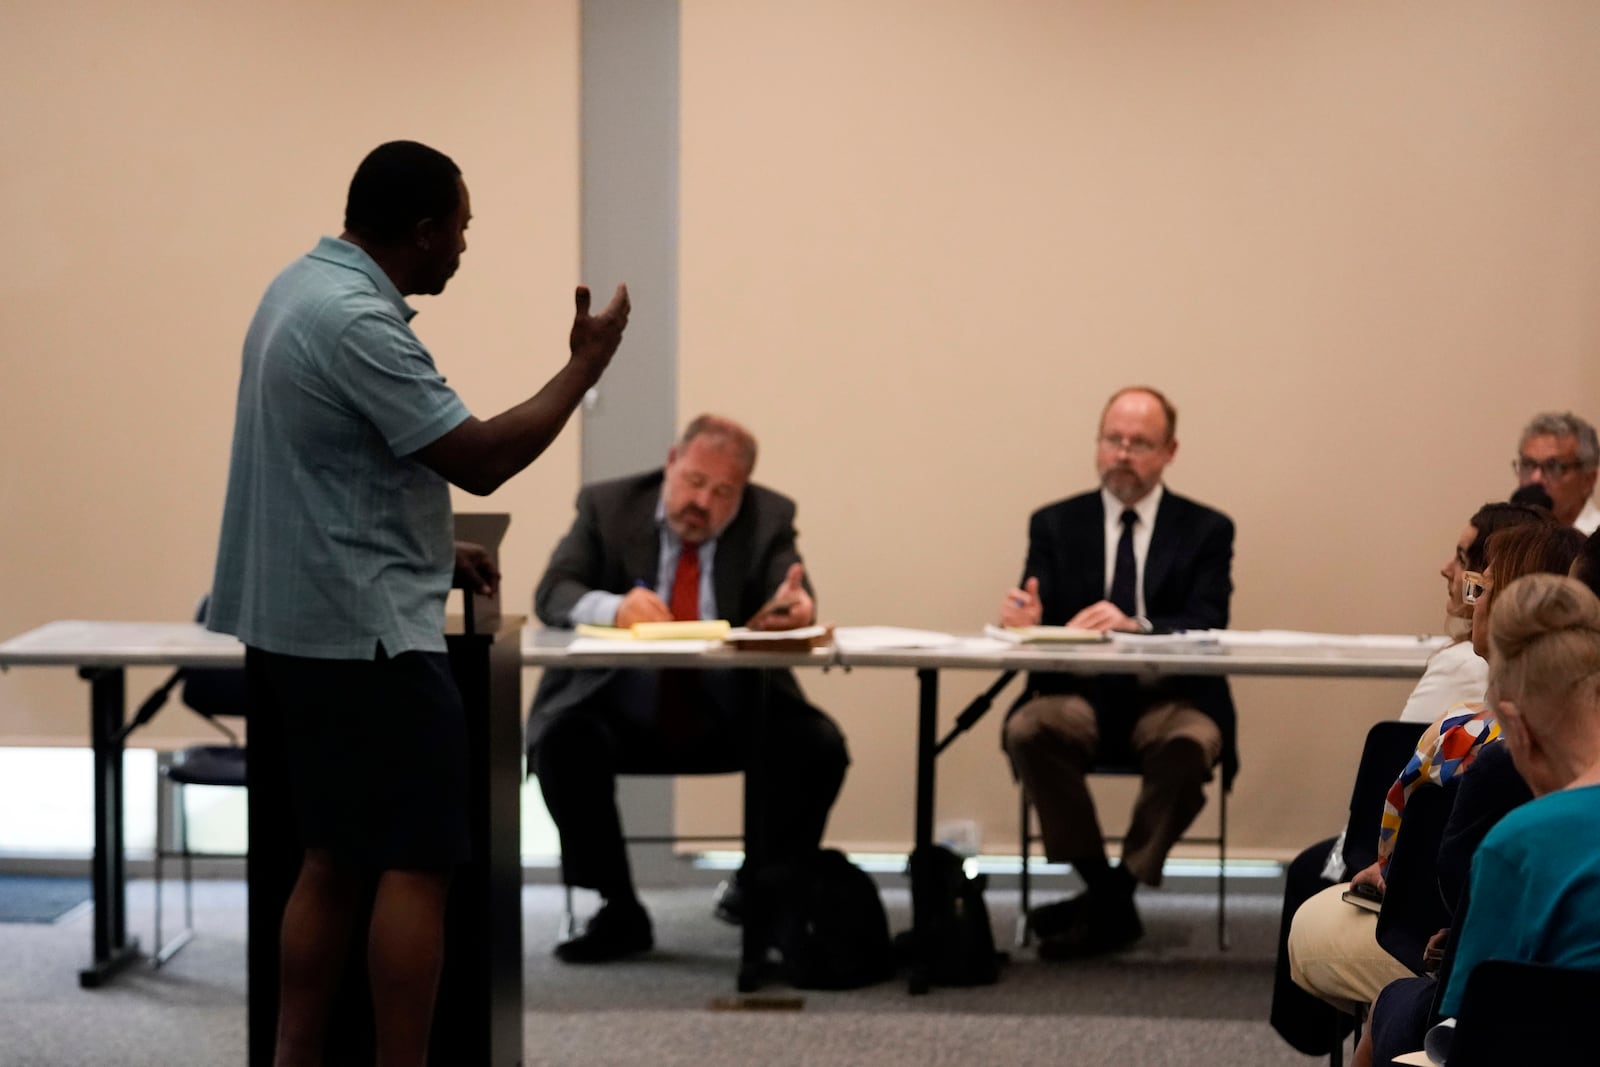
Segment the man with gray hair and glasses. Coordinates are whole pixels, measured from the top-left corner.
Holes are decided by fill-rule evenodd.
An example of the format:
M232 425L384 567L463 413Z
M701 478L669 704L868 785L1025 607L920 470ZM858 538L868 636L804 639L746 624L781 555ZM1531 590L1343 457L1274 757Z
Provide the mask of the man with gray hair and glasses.
M1600 445L1594 427L1573 413L1545 412L1534 417L1523 430L1518 456L1511 462L1520 486L1539 485L1549 494L1553 503L1552 511L1556 520L1591 535L1600 525L1600 510L1591 499L1600 467Z

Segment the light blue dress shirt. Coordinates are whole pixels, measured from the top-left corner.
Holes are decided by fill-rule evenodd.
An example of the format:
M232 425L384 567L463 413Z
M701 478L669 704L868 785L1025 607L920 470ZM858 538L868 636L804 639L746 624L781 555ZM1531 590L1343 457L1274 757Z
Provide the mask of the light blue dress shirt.
M671 591L683 545L682 540L665 521L664 500L658 500L655 519L659 537L658 568L654 591L661 600L670 603ZM569 624L615 625L616 614L625 595L603 590L590 590L575 602L569 616ZM717 538L711 538L700 545L699 618L709 620L719 619L713 580Z
M414 313L390 279L363 250L345 241L324 237L312 251L286 268L268 287L245 339L230 471L207 626L269 652L317 658L372 659L380 647L391 656L410 650L443 651L444 606L453 575L453 517L447 481L411 456L470 417L408 324Z

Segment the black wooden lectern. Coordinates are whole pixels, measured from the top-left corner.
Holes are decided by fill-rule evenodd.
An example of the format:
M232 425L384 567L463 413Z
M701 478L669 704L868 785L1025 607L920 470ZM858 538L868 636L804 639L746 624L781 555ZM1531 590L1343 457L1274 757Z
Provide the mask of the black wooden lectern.
M461 620L452 620L446 634L451 665L469 720L469 812L473 859L455 873L447 915L446 952L432 1035L431 1064L512 1067L521 1063L523 1026L520 822L521 753L521 617L501 617L495 612L474 611L474 633ZM250 1067L270 1067L273 1057L278 999L278 948L281 917L301 862L283 768L283 740L274 723L263 718L249 725L248 998ZM329 1041L329 1063L358 1064L373 1062L372 1023L362 935L352 949Z

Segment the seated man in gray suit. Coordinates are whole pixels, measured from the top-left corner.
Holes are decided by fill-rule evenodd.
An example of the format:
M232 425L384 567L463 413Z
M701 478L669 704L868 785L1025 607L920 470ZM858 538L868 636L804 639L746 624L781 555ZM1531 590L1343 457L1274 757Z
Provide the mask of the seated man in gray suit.
M756 459L756 441L743 427L725 418L705 414L693 420L668 453L665 469L585 486L577 498L577 519L555 550L534 595L535 614L549 627L568 627L583 623L629 626L637 622L721 618L764 630L812 625L816 609L796 544L793 501L749 481ZM750 671L546 670L534 698L528 729L529 763L560 835L564 883L598 890L604 903L579 935L556 946L555 955L568 963L605 962L652 948L652 923L635 895L615 798L615 773L736 770L745 764L747 715L758 680ZM843 736L831 719L807 702L789 671L775 671L767 687L767 725L762 755L769 781L766 838L773 861L791 858L817 848L849 761Z
M1142 678L1130 675L1085 676L1036 672L1003 728L1004 748L1035 806L1048 859L1072 864L1088 886L1083 895L1035 911L1029 918L1039 936L1041 957L1061 958L1117 948L1143 935L1133 898L1136 882L1159 886L1166 853L1204 806L1203 784L1220 758L1226 787L1235 773L1234 706L1224 677ZM1022 584L1003 599L999 621L1008 626L1045 624L1136 633L1225 627L1228 623L1234 527L1227 515L1166 490L1161 475L1177 452L1175 408L1156 390L1137 386L1116 392L1103 410L1095 452L1101 488L1041 508L1031 517L1028 554ZM1118 867L1110 866L1084 774L1104 760L1140 767L1143 779Z

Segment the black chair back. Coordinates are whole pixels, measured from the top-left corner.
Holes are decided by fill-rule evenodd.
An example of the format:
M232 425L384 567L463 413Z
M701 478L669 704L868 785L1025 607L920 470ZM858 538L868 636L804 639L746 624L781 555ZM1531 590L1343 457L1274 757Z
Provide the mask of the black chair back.
M1468 978L1449 1058L1450 1067L1502 1067L1507 1064L1578 1064L1595 1060L1592 1013L1600 998L1600 972L1547 965L1490 959L1477 965Z
M1440 930L1451 926L1451 913L1439 891L1437 864L1439 849L1459 780L1455 778L1442 787L1427 784L1414 790L1406 803L1401 831L1397 836L1388 871L1386 892L1375 929L1378 944L1417 975L1424 973L1423 953L1428 940Z
M1387 720L1372 724L1367 733L1351 794L1343 854L1349 874L1371 865L1377 859L1377 844L1385 795L1406 765L1428 724Z
M179 670L183 686L181 699L186 706L211 722L237 745L237 738L230 729L215 720L220 716L244 717L246 713L246 690L243 668L211 668L189 667ZM201 598L196 610L195 621L203 624L207 616L209 598L209 594Z
M187 706L207 719L214 719L219 716L234 716L243 717L246 713L244 671L240 668L185 668L183 676L182 702Z

